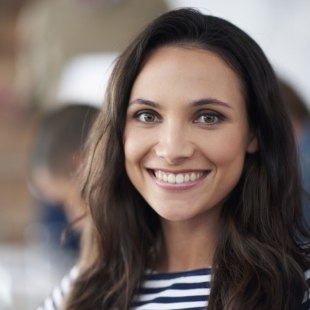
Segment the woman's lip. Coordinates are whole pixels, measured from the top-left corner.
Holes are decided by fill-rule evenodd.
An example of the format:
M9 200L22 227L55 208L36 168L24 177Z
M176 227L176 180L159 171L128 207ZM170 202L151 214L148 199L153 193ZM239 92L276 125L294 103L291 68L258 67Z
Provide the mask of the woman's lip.
M190 173L194 172L195 173L201 172L204 173L208 173L212 170L208 169L191 169L173 170L166 169L150 168L146 168L149 172L154 174L156 170L157 171L160 171L166 173L179 174Z

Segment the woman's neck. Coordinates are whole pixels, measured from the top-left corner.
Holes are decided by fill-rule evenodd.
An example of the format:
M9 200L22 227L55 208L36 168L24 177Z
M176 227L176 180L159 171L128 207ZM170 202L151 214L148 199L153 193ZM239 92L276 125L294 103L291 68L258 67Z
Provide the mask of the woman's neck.
M187 222L172 222L163 220L162 224L164 245L164 249L162 254L163 259L159 264L156 269L163 272L173 272L197 269L201 268L210 267L212 264L219 233L218 221L210 221L208 222L199 220Z

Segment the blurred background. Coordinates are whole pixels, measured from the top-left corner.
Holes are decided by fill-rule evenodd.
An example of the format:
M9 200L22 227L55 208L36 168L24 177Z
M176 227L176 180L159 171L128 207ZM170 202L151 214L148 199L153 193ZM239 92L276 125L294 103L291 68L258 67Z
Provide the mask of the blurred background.
M66 188L64 174L45 174L53 168L44 169L48 152L38 152L43 149L41 142L49 141L47 136L40 135L46 116L67 106L88 106L96 109L100 108L107 80L115 58L133 37L152 19L169 9L185 6L195 7L206 13L226 18L248 32L263 48L280 78L288 84L305 108L302 116L308 115L310 104L310 66L309 61L310 39L310 0L237 0L233 1L183 0L0 0L0 309L34 309L50 293L52 288L74 263L78 249L77 243L79 227L68 242L61 242L61 232L72 219L71 211L66 208L68 199L60 195L55 183L60 184L62 189ZM297 141L305 145L303 169L309 166L308 140L303 137L303 128L310 120L304 118L296 125ZM79 164L81 159L75 149L69 164L68 177ZM70 201L80 204L70 196Z

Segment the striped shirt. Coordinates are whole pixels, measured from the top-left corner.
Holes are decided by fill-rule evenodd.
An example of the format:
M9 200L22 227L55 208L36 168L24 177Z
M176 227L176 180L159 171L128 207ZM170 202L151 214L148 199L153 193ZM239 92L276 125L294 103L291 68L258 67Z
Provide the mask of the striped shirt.
M74 282L78 275L78 269L77 267L73 267L69 273L63 278L59 286L55 287L50 296L45 300L43 305L37 308L37 310L61 310L63 306L65 298L72 286Z
M179 309L188 310L202 310L207 308L210 292L211 268L206 268L189 271L169 273L162 273L147 271L143 282L138 294L134 299L131 310L175 310ZM59 286L54 289L50 297L45 300L44 304L36 310L62 310L65 298L78 275L78 269L74 267L69 274L64 277ZM304 299L302 303L301 309L310 310L310 291L305 293ZM310 287L310 270L305 272L305 277Z
M164 310L171 309L184 309L199 310L206 309L210 292L211 269L209 268L190 271L167 273L147 272L141 288L138 294L134 300L132 309L139 310L151 310L160 309Z

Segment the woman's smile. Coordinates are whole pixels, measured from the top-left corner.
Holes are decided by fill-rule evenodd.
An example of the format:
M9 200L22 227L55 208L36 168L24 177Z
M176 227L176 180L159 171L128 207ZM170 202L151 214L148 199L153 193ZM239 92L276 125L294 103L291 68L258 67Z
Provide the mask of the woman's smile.
M190 171L185 173L178 173L168 172L160 170L154 170L153 172L156 178L159 182L173 184L186 184L191 183L197 181L203 177L207 174L204 172L199 171L199 172L194 171Z
M180 192L188 190L200 185L210 172L206 170L196 170L178 171L178 172L159 169L147 169L148 172L155 184L164 190L176 192Z

